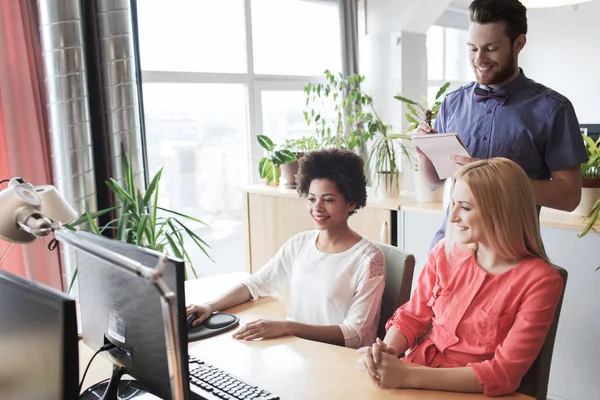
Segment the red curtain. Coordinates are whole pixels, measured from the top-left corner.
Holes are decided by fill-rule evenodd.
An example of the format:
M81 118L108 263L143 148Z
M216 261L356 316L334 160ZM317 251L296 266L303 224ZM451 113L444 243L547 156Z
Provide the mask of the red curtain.
M51 184L52 180L49 135L43 74L43 68L36 3L36 0L1 0L0 5L0 179L7 179L17 175L36 185ZM49 252L47 248L48 237L45 243L38 241L25 245L16 245L2 263L0 268L7 270L59 289L63 289L58 251ZM8 244L0 240L0 255Z

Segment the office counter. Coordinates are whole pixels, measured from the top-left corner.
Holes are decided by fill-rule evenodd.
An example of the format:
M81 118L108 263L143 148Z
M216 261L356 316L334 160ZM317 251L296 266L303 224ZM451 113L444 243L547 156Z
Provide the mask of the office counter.
M284 337L275 339L252 341L241 341L233 339L230 331L214 337L191 343L189 347L189 354L199 358L240 378L270 391L284 400L336 399L383 400L387 399L406 400L453 400L486 399L483 395L415 390L383 390L374 385L367 376L356 368L355 363L357 356L355 350L306 340L294 337ZM201 303L211 299L241 281L246 274L235 273L186 282L186 298L188 302ZM240 326L255 319L282 319L286 316L283 302L279 296L261 299L243 304L227 311L240 316ZM99 356L90 369L84 388L110 375L111 368L107 360ZM81 343L80 369L82 372L93 353ZM502 398L523 400L532 398L520 394L516 394Z

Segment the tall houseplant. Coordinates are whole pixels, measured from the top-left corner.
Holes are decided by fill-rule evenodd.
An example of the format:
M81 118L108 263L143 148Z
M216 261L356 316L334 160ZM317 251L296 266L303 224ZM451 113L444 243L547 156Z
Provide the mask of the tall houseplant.
M336 147L354 150L362 150L367 142L371 139L378 125L378 118L374 117L373 99L362 91L361 85L364 81L364 77L357 74L345 77L341 73L337 75L325 70L325 83L309 83L305 85L304 90L306 97L306 109L304 116L308 126L314 126L318 148Z
M207 225L199 219L168 209L158 206L159 185L162 175L162 168L157 172L144 192L135 189L132 167L123 151L122 164L125 178L123 185L112 178L105 182L118 201L118 205L92 213L86 211L82 216L72 223L64 226L69 229L84 229L97 234L102 234L109 230L115 239L142 247L148 248L183 259L197 279L198 276L184 241L187 236L211 261L207 249L211 247L197 234L183 222L184 220ZM96 218L117 210L117 217L101 227L97 225ZM69 285L69 292L73 286L77 273L77 268ZM159 211L165 212L167 216L159 216ZM185 278L188 279L186 267Z

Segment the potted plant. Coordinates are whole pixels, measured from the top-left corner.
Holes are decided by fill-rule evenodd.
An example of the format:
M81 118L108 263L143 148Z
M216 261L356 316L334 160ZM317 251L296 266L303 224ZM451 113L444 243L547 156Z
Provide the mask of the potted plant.
M582 163L580 169L581 173L582 183L581 201L577 208L572 213L576 215L585 216L590 215L597 200L600 199L600 137L596 142L590 137L584 134L582 134L588 156L588 162Z
M280 185L287 189L296 189L296 182L295 178L298 172L299 166L298 161L307 152L318 149L318 143L316 138L312 136L303 137L294 139L286 139L285 142L284 148L292 152L295 157L295 161L287 162L281 165L281 176Z
M122 185L112 178L105 182L118 201L118 205L92 213L86 211L77 220L63 226L69 229L83 229L100 235L108 230L115 239L142 247L148 248L183 259L196 278L199 278L183 239L188 238L212 261L207 251L210 246L183 221L189 221L205 225L201 220L175 211L158 206L159 185L162 174L162 168L157 172L144 192L135 189L132 168L123 149L122 154L122 167L125 178ZM96 219L113 211L117 211L117 217L101 227L97 226ZM77 276L76 268L67 291L70 292ZM168 216L159 215L160 210ZM188 279L187 268L184 279Z
M409 123L408 130L415 131L420 123L424 122L432 126L437 116L442 103L442 97L450 85L447 81L437 92L433 103L430 107L425 97L421 103L399 95L394 96L395 99L400 101L405 104L409 112L405 114L406 119ZM411 148L409 159L413 160L412 165L414 174L415 190L416 197L418 202L441 202L443 195L443 186L433 192L423 183L418 172L418 159L414 153L414 149ZM411 134L404 135L392 135L401 139L411 139Z
M406 148L397 137L392 137L389 133L391 126L383 124L378 118L377 122L373 124L374 140L372 146L369 151L367 162L374 174L374 179L375 195L381 197L397 197L400 193L402 177L402 156L406 156L410 160L410 156Z
M277 186L279 183L281 174L280 171L280 166L284 164L296 161L296 156L289 149L281 149L277 150L276 146L270 138L264 135L258 135L257 139L262 148L267 152L267 155L259 161L259 175L268 185Z
M360 85L364 81L364 77L357 74L345 77L341 73L336 76L326 69L325 74L325 83L309 83L305 85L304 90L306 97L306 110L304 116L308 126L314 126L318 148L336 147L362 151L367 143L373 136L373 130L371 126L378 120L373 114L373 99L362 91Z

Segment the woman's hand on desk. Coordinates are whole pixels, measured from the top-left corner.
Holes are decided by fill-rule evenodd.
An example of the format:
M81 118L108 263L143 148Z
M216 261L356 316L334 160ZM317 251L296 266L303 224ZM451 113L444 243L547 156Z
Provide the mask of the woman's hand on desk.
M357 367L366 372L374 383L378 386L384 388L406 388L410 387L409 382L411 374L411 368L406 366L394 353L392 348L392 352L388 352L381 351L378 357L379 361L376 365L373 360L373 351L372 347L364 347L356 351L364 356L357 360Z
M197 305L191 304L186 307L186 317L189 317L192 313L196 313L199 317L193 322L193 326L197 326L203 322L213 314L213 308L209 304Z
M232 335L236 339L250 340L259 339L273 338L288 335L288 328L287 321L256 320L247 324Z
M385 343L381 339L377 338L375 343L371 346L361 348L356 351L363 357L357 360L358 367L368 373L373 381L378 384L379 380L379 376L376 368L381 364L383 354L385 353L390 354L395 357L395 350L393 346Z

